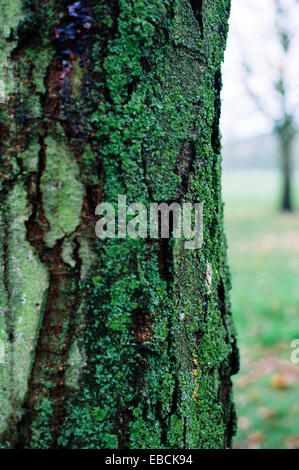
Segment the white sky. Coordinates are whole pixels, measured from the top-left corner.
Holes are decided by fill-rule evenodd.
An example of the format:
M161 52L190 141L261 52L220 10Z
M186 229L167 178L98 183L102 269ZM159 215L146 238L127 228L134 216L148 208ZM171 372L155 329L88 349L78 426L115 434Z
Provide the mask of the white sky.
M287 60L278 39L274 4L275 0L232 0L229 36L223 69L222 114L221 127L224 141L235 139L244 139L271 132L273 121L260 111L254 101L250 96L244 84L249 83L255 94L259 96L262 107L274 118L278 118L280 114L280 103L278 94L274 90L274 83L278 80L280 70L284 70L288 78L288 109L298 117L299 110L299 0L280 0L281 5L287 10L284 20L285 28L292 33L292 41ZM244 63L250 66L251 72L249 76L245 72Z

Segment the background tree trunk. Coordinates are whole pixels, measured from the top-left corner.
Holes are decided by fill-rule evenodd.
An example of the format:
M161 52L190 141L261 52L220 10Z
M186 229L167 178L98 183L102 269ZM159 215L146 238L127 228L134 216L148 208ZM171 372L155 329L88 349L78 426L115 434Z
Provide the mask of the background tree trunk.
M220 139L219 134L221 63L226 40L230 1L144 0L79 1L57 0L2 0L0 4L1 64L0 79L4 85L1 107L1 191L0 338L5 348L5 362L0 365L0 429L3 447L54 448L58 447L85 448L222 448L230 446L235 424L230 376L237 371L238 361L228 295L230 285L222 220ZM204 203L204 243L201 250L187 251L179 240L98 240L95 235L95 208L101 201L116 202L120 194L126 194L128 202L200 201Z
M279 140L281 156L282 176L282 197L281 210L289 212L294 210L293 204L292 177L292 145L296 134L293 126L293 122L287 114L284 118L282 125L277 128L277 132Z
M285 211L293 211L292 203L292 199L291 194L292 194L291 187L291 142L282 142L282 154L283 176L283 187L282 210Z

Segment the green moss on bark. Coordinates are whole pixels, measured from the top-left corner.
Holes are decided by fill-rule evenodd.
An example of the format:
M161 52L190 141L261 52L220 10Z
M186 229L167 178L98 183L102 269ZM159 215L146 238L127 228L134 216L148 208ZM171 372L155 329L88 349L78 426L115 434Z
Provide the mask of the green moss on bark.
M50 276L48 296L23 418L14 432L6 432L4 439L19 447L127 448L228 448L235 428L230 377L237 369L237 355L229 302L230 281L227 267L221 195L221 163L219 126L221 75L220 70L226 39L230 0L206 0L199 20L188 0L142 0L110 2L82 1L80 7L86 20L64 44L63 35L74 20L67 7L72 2L45 2L40 8L31 0L23 4L24 21L19 29L20 40L11 53L15 71L16 92L8 102L12 115L9 125L17 139L13 145L10 138L2 147L6 151L4 193L7 198L12 191L11 180L26 188L31 217L27 224L27 242ZM103 200L115 203L120 194L126 194L128 202L199 201L204 204L204 243L201 250L188 251L177 241L119 239L100 241L94 236L95 206ZM27 38L38 18L43 26L41 47ZM55 333L55 344L50 340Z

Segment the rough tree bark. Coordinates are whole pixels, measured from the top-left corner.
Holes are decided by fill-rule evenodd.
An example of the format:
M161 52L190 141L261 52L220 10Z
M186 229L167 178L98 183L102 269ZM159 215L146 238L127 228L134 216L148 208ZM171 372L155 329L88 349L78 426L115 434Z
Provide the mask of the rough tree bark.
M219 130L221 70L230 6L230 0L80 0L0 0L1 60L0 80L5 90L1 100L1 194L0 339L5 348L5 361L0 366L0 429L2 447L25 448L224 448L230 446L235 425L230 376L238 370L238 360L229 302L230 281L227 267L221 195L221 163ZM128 202L200 201L204 203L204 243L201 250L187 251L179 240L100 240L95 237L95 206L102 201L116 202L120 194L126 194Z

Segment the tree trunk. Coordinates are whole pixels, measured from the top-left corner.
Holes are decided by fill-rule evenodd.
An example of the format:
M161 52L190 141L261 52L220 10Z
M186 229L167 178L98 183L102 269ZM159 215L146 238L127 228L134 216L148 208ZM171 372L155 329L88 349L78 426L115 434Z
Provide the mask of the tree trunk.
M293 136L290 137L290 133L286 128L285 132L281 132L280 139L281 154L282 166L282 174L283 178L282 183L282 202L281 207L282 211L290 212L293 211L292 192L292 180L291 155Z
M238 370L238 360L229 302L230 281L227 267L221 194L221 163L219 130L221 70L230 5L230 0L189 1L185 0L81 0L0 0L1 60L1 190L0 339L5 351L4 361L0 366L0 428L2 448L224 448L230 446L235 425L230 376ZM201 201L204 205L204 235L202 249L186 250L180 239L98 239L95 235L95 208L101 201L116 203L118 195L126 195L128 203Z

